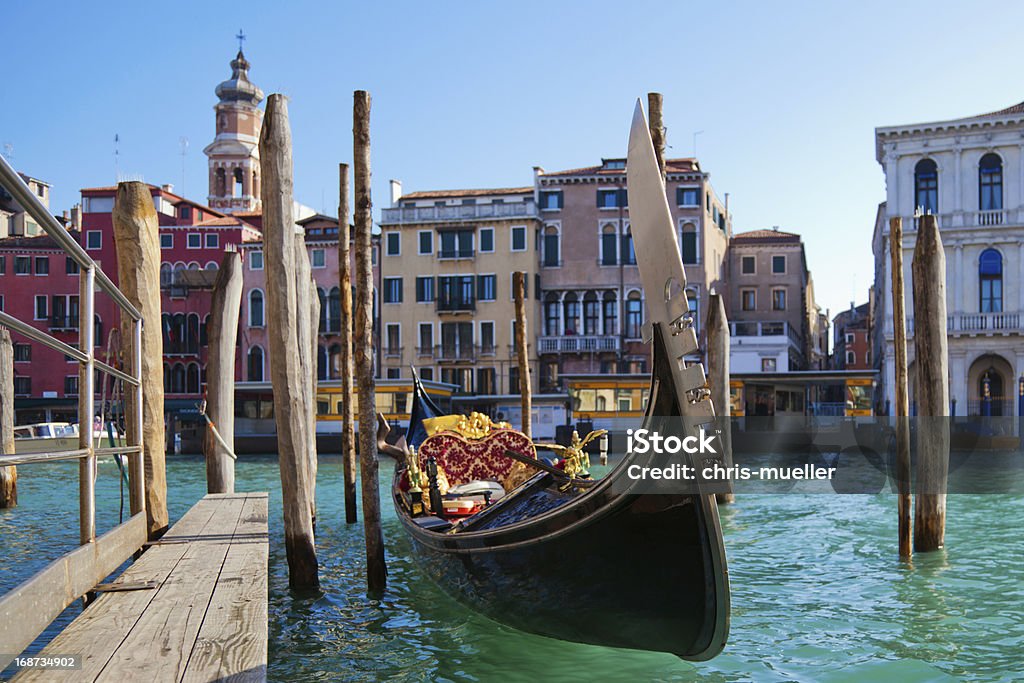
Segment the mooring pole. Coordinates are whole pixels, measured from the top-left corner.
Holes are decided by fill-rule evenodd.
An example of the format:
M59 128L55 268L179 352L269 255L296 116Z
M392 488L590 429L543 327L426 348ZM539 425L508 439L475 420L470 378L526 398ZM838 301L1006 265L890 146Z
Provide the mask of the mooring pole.
M356 300L354 316L355 346L355 368L358 381L359 437L362 501L367 561L367 583L369 591L375 593L385 590L387 578L381 522L376 435L377 426L376 419L375 380L373 372L373 322L372 217L370 147L370 114L371 100L368 92L354 91L353 125L354 153L356 284Z
M516 322L515 341L518 361L522 416L521 425L522 432L528 436L532 435L532 388L528 352L528 323L526 311L525 281L527 273L516 270L513 274L513 283L515 307L515 318Z
M286 553L289 567L289 586L301 589L315 588L319 585L310 493L313 485L309 479L308 422L299 354L298 333L299 320L308 316L308 309L298 309L295 244L295 225L293 211L292 149L286 97L272 93L267 99L266 112L261 131L259 146L263 179L261 190L262 203L270 364L282 491Z
M142 392L142 424L133 425L137 418L127 422L131 430L141 429L144 455L145 507L150 540L154 540L165 532L168 526L165 450L163 366L163 344L161 324L161 292L159 284L160 252L158 220L149 186L141 182L121 182L118 187L112 218L116 246L120 289L142 315L141 331L125 313L121 319L121 335L123 340L129 340L133 356L141 362ZM136 414L136 392L126 392L126 414ZM91 431L91 416L83 416L81 428ZM128 433L129 443L134 443L133 434Z
M945 256L935 214L926 214L920 218L912 264L915 326L914 337L917 374L917 397L920 419L917 460L917 493L915 503L914 550L918 552L935 550L943 547L946 505L946 492L950 438L948 419L949 394Z
M666 173L665 153L666 139L665 130L663 122L663 97L661 93L651 92L648 96L648 106L649 128L656 157L663 179Z
M0 327L0 453L7 455L15 455L14 431L15 416L14 409L14 385L13 346L9 330ZM15 507L17 503L17 470L15 466L0 467L0 509Z
M234 417L235 365L237 334L242 294L242 264L237 249L232 246L225 250L212 292L211 301L211 314L207 329L208 348L206 414L208 421L204 443L208 493L234 493L235 476L234 433Z
M319 324L319 299L312 278L311 266L305 243L304 229L293 228L293 248L295 271L295 288L297 319L298 324L296 331L298 346L296 352L300 368L302 412L306 421L304 433L307 443L304 451L306 459L304 464L307 470L306 478L310 486L309 491L310 511L315 531L316 517L315 487L317 471L315 382L317 370L317 348Z
M898 541L900 558L909 559L912 553L911 538L911 477L908 376L903 255L902 220L899 216L890 219L890 237L889 241L891 261L894 338L895 376L896 473L898 497Z
M357 468L352 397L354 389L353 385L352 294L352 280L350 247L349 166L342 162L339 166L339 204L338 208L339 230L339 266L341 317L340 325L341 345L340 369L341 379L341 444L345 513L346 523L355 523L357 519L356 486L356 472Z
M730 338L730 331L723 298L719 293L711 293L709 302L710 306L707 323L708 353L708 379L711 390L711 396L721 432L720 439L722 444L724 464L731 468L733 461L731 432L730 377L730 360L729 356ZM716 494L717 502L721 504L733 503L735 499L731 481L727 483L730 491Z

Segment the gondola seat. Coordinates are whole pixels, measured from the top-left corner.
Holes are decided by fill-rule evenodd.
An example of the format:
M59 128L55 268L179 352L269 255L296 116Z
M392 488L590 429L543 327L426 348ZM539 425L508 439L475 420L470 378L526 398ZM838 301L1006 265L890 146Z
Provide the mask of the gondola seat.
M527 467L503 454L505 449L536 459L536 454L532 441L524 434L512 429L492 429L487 435L477 439L468 438L454 431L442 431L429 436L421 445L418 453L421 461L421 467L425 472L427 459L432 456L446 475L449 486L456 486L473 481L489 480L501 483L506 490L513 488L516 480L521 479L519 470Z

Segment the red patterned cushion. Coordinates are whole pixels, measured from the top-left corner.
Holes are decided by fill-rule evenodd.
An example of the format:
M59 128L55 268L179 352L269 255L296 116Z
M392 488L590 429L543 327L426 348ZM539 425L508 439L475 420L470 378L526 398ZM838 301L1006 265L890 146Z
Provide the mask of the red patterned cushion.
M498 429L481 439L467 439L458 433L447 431L437 433L429 437L422 443L418 453L421 460L421 466L425 471L427 458L433 457L446 474L450 485L455 486L477 480L493 480L503 483L517 462L503 454L503 450L511 450L535 459L536 454L531 440L520 432L509 429Z

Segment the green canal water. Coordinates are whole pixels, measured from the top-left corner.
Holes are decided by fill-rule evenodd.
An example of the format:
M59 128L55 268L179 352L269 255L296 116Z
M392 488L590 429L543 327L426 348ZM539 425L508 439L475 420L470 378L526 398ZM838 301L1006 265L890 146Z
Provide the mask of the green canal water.
M270 491L270 679L277 681L586 681L989 681L1024 679L1024 495L951 495L948 502L947 551L917 558L910 570L896 560L894 495L746 495L722 512L731 578L733 611L730 641L724 653L709 663L688 663L667 655L585 646L525 634L499 625L452 602L419 572L387 498L383 495L390 589L380 601L365 596L362 527L343 524L340 459L322 457L319 472L319 550L322 592L314 597L294 596L287 588L277 463L270 457L242 459L237 466L238 489ZM77 543L77 466L71 462L20 467L20 508L0 512L0 591L7 590ZM199 457L174 457L167 463L171 519L178 519L205 491L205 470ZM117 473L113 462L100 463L98 525L101 531L117 523L119 501ZM37 649L78 613L72 606L32 648ZM617 581L643 581L642 565L633 576L610 577L609 591ZM391 472L391 462L381 462L382 492Z

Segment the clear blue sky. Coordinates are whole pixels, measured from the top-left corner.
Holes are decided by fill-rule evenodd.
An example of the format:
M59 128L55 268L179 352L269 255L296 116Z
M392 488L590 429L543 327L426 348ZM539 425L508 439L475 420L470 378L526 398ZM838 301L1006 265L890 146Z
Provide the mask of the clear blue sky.
M0 145L13 145L15 167L54 184L52 209L57 213L78 201L78 188L114 183L113 137L120 135L120 170L154 183L183 184L179 138L188 137L184 193L202 201L206 192L206 162L201 150L213 138L214 85L228 77L238 29L244 29L252 79L267 93L283 92L291 98L297 198L311 207L335 211L338 161L351 161L351 101L355 88L372 92L373 193L377 210L388 202L387 179L399 178L412 190L529 185L534 164L553 170L597 163L601 156L623 156L634 99L652 90L663 91L670 156L690 156L698 129L697 155L720 195L729 191L735 231L777 226L803 234L820 304L833 312L865 297L872 275L870 240L876 206L884 197L884 176L874 158L874 126L951 118L990 111L1024 100L1020 38L1024 4L991 2L968 10L963 3L706 3L652 2L360 3L266 2L82 3L5 0L3 11L3 72Z

